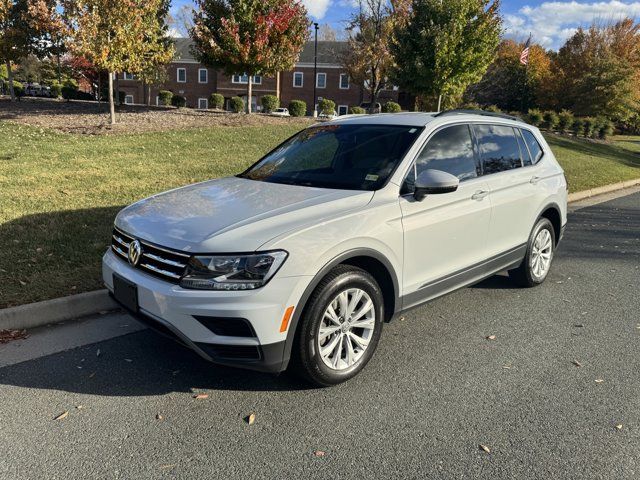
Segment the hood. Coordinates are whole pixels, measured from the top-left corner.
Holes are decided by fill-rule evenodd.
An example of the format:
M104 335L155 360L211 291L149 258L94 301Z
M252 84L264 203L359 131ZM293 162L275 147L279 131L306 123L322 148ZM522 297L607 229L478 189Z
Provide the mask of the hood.
M364 207L372 198L374 192L327 189L262 182L234 177L230 177L196 184L162 193L140 201L122 210L116 218L116 226L132 236L163 246L188 252L202 253L247 252L255 250L272 238L295 228L299 228L348 211Z

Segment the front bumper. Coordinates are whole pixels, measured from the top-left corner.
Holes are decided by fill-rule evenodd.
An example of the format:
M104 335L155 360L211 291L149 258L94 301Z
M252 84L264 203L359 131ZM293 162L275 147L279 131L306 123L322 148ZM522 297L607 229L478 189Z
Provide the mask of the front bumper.
M294 277L274 278L262 288L251 291L212 291L188 290L152 276L129 265L109 250L103 257L103 282L112 293L114 272L137 285L139 311L131 312L137 319L188 347L207 360L220 364L278 373L288 361L284 356L287 331L281 332L282 319L287 306L296 305L311 277Z

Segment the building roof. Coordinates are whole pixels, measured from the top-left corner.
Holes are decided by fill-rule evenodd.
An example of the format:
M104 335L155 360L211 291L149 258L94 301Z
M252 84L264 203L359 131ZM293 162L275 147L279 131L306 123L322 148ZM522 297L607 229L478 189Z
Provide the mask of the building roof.
M339 56L348 46L347 42L329 41L318 41L318 64L323 65L339 65ZM173 61L193 62L197 61L192 52L193 41L189 38L174 38L176 52ZM298 64L314 64L314 41L308 41L305 45L299 59Z

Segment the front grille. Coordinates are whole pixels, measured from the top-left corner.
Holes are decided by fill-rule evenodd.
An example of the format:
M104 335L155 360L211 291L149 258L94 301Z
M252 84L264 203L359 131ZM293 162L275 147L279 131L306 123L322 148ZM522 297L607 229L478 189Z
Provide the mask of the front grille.
M173 283L179 283L180 278L184 275L185 271L190 255L178 252L154 245L145 241L138 239L141 245L142 252L138 263L135 267L149 274ZM129 246L135 239L114 227L112 236L111 248L113 252L123 260L129 262Z

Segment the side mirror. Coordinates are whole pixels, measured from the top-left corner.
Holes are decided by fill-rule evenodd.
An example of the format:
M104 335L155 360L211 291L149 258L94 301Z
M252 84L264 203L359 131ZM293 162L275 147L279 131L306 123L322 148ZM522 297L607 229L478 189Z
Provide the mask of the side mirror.
M414 198L418 201L422 201L427 195L448 193L456 191L459 185L459 179L455 176L449 173L439 170L431 169L427 169L422 172L418 176L415 183Z

